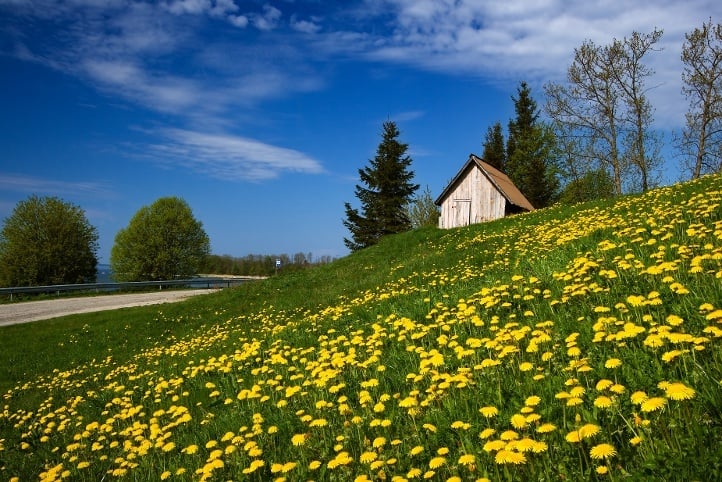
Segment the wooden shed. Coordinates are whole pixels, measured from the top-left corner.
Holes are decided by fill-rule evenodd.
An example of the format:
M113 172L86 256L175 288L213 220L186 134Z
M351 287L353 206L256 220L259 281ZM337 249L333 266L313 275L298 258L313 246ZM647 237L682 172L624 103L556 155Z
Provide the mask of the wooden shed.
M506 175L490 165L472 153L468 160L436 200L435 204L440 206L439 228L453 228L497 219L513 213L535 210L532 205Z

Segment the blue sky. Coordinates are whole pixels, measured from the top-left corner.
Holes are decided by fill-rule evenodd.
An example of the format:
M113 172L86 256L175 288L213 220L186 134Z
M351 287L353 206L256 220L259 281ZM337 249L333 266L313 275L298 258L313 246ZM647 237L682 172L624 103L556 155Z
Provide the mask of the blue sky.
M682 66L679 56L685 34L710 19L722 21L722 3L716 0L664 1L503 1L353 0L338 2L304 1L171 0L152 2L120 0L0 0L0 219L8 218L17 203L33 194L58 197L81 207L100 234L99 262L108 262L115 235L139 209L166 195L184 198L210 237L212 253L233 255L310 253L314 256L345 256L344 202L357 203L354 194L359 172L375 154L384 120L395 120L409 149L416 182L437 196L471 153L480 154L486 129L498 120L504 127L513 115L512 97L521 81L526 81L541 108L544 82L563 80L575 48L588 38L599 44L657 27L665 30L657 52L647 62L657 72L649 84L657 127L665 133L667 163L661 179L666 185L679 179L679 161L671 156L671 133L682 125L687 105L680 92Z

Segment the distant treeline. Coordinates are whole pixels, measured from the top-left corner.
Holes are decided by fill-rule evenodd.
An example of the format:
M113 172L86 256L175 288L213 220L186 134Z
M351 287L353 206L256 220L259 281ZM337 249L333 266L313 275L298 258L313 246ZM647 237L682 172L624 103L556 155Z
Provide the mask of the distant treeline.
M274 274L278 271L284 272L301 270L310 266L330 263L335 259L330 256L322 256L314 259L311 253L296 253L292 257L286 254L278 255L264 255L252 254L241 257L233 257L229 255L208 255L199 272L206 274L219 274L249 276L269 276ZM277 269L277 260L280 260L280 268Z

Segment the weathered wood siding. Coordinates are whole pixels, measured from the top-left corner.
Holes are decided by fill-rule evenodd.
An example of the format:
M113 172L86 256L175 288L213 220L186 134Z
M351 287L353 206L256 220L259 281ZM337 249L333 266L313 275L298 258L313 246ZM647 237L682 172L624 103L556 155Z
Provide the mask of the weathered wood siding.
M473 165L453 187L451 193L442 201L439 222L439 228L452 228L501 218L505 216L506 199L477 166Z

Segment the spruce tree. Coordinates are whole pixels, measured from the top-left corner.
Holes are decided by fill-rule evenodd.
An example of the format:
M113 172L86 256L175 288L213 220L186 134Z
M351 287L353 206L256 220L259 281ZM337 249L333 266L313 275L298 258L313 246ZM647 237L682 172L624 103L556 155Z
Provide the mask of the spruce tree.
M412 228L407 212L407 207L419 185L411 182L415 174L409 169L412 160L406 153L409 145L398 141L400 133L395 123L387 120L383 125L382 140L377 149L376 155L369 165L358 171L362 185L356 185L355 194L361 205L360 209L352 208L349 203L345 203L346 219L343 224L351 232L351 239L344 238L345 245L353 252L377 243L381 237L406 231Z
M543 123L538 120L539 112L537 105L526 82L521 82L517 92L517 97L513 97L516 117L509 122L509 135L507 146L505 172L509 177L535 208L545 207L553 202L557 195L559 185L556 175L554 154L555 138L551 129Z
M506 157L502 127L500 122L496 122L493 126L488 128L483 146L482 159L490 165L501 171L505 171Z

